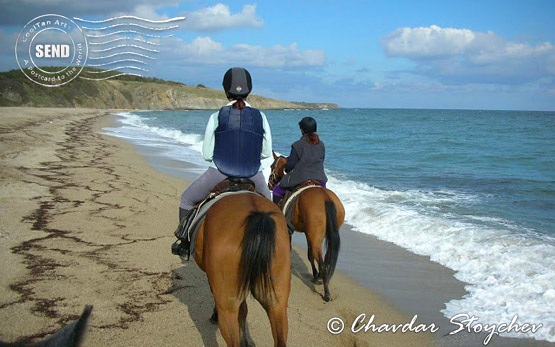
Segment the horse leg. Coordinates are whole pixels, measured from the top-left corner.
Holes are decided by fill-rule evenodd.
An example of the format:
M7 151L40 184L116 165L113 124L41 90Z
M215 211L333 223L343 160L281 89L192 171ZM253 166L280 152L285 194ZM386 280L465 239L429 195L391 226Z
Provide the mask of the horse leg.
M321 241L317 244L309 244L309 259L312 267L313 273L313 283L318 284L324 284L324 294L323 298L326 302L330 301L331 296L329 290L329 273L328 268L323 256ZM318 265L318 269L316 269L315 263L316 261Z
M321 246L313 247L309 247L309 259L312 266L313 272L313 283L318 284L323 284L324 290L324 294L323 298L326 302L330 301L329 282L330 281L329 274L329 268L324 260ZM316 270L316 266L314 264L315 260L317 260L318 266L318 270Z
M238 315L238 310L225 310L219 307L218 312L218 326L221 334L228 347L238 347L242 346L240 342L241 342L240 329Z
M323 296L324 301L329 302L331 298L329 287L330 278L329 275L329 270L326 264L325 265L323 259L320 264L321 273L323 278L324 298Z
M317 258L317 252L315 255L314 249L309 241L307 235L307 249L308 247L307 253L309 262L311 266L312 270L313 277L312 282L316 284L320 284L319 277L319 273L317 268L315 264L315 260L319 258Z
M324 293L323 299L327 302L330 301L331 295L330 297L329 286L329 273L327 265L324 260L323 257L322 253L322 249L323 248L319 247L317 254L319 274L318 284L319 284L323 283Z
M280 303L279 305L271 307L267 310L267 313L270 321L274 343L274 347L283 347L287 345L288 324L287 311L286 313L287 307L286 303Z
M218 324L218 313L216 307L214 307L212 317L211 315L210 322L214 324Z
M241 347L255 346L255 344L251 337L248 329L248 325L246 319L248 313L248 309L246 299L241 303L241 306L239 308L239 315L238 319L239 323L241 338Z

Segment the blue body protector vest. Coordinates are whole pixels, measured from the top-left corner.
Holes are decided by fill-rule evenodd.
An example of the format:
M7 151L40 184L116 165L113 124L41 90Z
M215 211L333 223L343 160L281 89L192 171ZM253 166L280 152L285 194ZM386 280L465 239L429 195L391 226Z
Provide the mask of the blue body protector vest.
M259 171L264 131L261 112L256 109L249 107L244 108L243 110L235 109L230 106L225 106L220 109L218 117L218 126L215 132L215 144L213 160L220 172L227 176L247 178L254 176Z

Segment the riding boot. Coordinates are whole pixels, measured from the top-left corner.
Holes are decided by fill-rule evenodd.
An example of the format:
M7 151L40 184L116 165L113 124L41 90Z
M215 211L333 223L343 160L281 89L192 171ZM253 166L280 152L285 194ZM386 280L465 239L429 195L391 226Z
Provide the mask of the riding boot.
M179 208L179 223L181 223L181 222L186 215L187 215L190 210L186 210L181 208Z
M188 233L188 229L190 224L189 220L194 209L188 210L183 209L179 207L179 224L174 234L179 239L173 243L171 249L173 254L186 257L188 261L190 253L190 241Z

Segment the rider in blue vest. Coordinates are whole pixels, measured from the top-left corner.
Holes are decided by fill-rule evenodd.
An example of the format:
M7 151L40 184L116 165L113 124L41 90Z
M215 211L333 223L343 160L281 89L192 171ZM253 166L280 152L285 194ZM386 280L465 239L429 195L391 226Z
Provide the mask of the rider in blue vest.
M204 159L211 163L209 168L182 193L179 211L179 217L180 223L196 203L204 199L217 184L228 177L247 178L254 182L256 191L271 200L271 196L261 169L261 160L272 156L272 144L270 127L264 113L248 104L246 100L252 88L252 80L248 71L244 68L236 67L230 69L225 73L222 84L227 97L230 102L219 110L210 116L205 133L202 152Z

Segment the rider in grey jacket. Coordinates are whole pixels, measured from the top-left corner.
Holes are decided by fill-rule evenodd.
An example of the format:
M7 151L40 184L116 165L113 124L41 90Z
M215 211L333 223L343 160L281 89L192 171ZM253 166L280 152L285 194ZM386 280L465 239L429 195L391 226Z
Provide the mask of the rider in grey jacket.
M327 181L327 177L324 171L325 149L324 142L320 140L316 132L317 128L317 122L311 117L305 117L298 123L302 134L301 138L292 144L290 153L287 159L285 170L286 174L282 179L276 189L273 190L275 197L281 197L279 193L284 193L283 190L292 188L308 180L317 180L324 186Z

